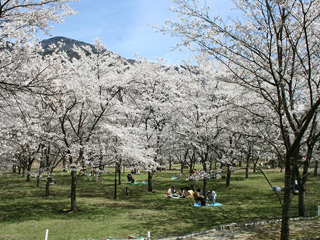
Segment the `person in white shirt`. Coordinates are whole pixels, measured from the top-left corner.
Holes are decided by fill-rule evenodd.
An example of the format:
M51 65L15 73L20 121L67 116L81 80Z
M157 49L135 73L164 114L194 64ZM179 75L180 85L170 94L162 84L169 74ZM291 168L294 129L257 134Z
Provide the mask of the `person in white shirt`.
M207 200L208 202L212 201L213 205L215 203L217 195L214 189L213 188L209 188L209 191L207 193Z

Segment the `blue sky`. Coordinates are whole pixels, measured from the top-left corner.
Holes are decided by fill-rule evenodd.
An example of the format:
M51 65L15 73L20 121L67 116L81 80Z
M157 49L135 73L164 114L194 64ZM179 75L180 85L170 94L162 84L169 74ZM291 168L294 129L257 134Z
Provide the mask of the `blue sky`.
M170 47L174 47L179 41L179 39L158 33L154 33L154 30L149 25L163 26L166 19L175 19L175 14L170 11L170 6L174 6L173 0L81 0L78 2L69 3L71 7L79 13L77 15L66 18L64 24L55 24L51 33L54 36L62 36L90 43L92 43L95 38L99 37L108 49L126 58L134 59L136 53L141 57L145 57L152 61L160 57L164 57L168 64L181 63L181 59L185 59L191 55L187 50L181 52L177 50L170 53ZM230 10L232 6L231 0L207 0L207 4L211 6L214 14L220 14L227 15L232 13Z

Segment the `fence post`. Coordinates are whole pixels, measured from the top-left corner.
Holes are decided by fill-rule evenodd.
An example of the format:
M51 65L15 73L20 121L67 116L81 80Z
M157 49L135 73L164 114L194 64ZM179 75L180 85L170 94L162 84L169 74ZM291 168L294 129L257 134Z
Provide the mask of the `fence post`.
M147 239L150 240L151 239L150 236L150 231L148 231L147 234L148 235Z
M46 233L45 240L48 240L48 237L49 229L46 229Z

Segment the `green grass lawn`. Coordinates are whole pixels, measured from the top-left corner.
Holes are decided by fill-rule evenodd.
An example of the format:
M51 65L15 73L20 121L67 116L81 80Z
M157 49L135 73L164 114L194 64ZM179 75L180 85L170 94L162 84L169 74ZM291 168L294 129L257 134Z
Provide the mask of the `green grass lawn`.
M171 180L172 176L179 174L178 165L176 169L154 173L153 192L149 193L146 185L129 185L126 180L126 173L122 173L122 184L117 186L117 199L114 201L114 175L112 171L102 176L102 181L91 181L85 176L78 176L77 205L80 210L74 213L67 212L70 206L70 174L56 171L54 178L58 183L50 186L51 194L50 198L45 198L45 179L42 180L39 188L36 187L36 179L28 182L17 174L3 172L0 176L0 240L9 240L14 239L25 240L44 239L46 230L49 229L49 240L91 239L126 238L130 235L138 235L146 237L149 230L153 239L186 234L211 229L222 224L253 222L281 218L281 207L277 198L261 173L250 173L249 179L245 179L245 174L243 170L237 170L232 174L231 187L225 188L225 180L210 179L207 187L214 187L218 195L217 201L224 205L216 207L192 207L188 205L194 202L189 199L168 199L163 197L169 187L173 185L177 188L192 185L196 188L202 186L202 181L185 181L184 176L177 180ZM306 207L308 216L315 215L320 201L319 177L310 176L308 184L308 193L306 197ZM283 187L283 174L276 170L264 170L267 176L274 186ZM297 196L293 197L292 216L297 216ZM133 175L136 181L147 180L147 175L143 171L141 175ZM126 197L125 187L129 188L129 197ZM281 199L283 193L279 192Z

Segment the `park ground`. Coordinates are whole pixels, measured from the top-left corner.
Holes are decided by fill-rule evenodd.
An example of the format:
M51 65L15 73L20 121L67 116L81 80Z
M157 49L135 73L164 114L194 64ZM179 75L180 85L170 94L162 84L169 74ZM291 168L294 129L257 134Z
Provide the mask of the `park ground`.
M177 188L192 185L197 188L202 186L202 181L186 181L187 169L182 176L179 172L179 166L173 166L172 170L156 172L153 177L153 193L148 192L147 185L130 185L125 178L128 172L122 173L122 184L117 186L117 198L114 200L114 172L111 168L99 178L91 178L87 175L78 177L77 204L79 211L71 213L67 210L70 208L70 173L57 170L54 174L54 179L57 183L50 186L50 198L44 197L45 191L45 178L41 180L40 187L36 187L36 179L32 178L30 182L26 182L24 177L6 170L1 170L0 181L0 240L9 240L14 239L25 240L44 239L46 229L49 229L49 240L96 239L125 239L130 236L141 237L146 237L149 230L153 239L172 238L210 230L233 223L243 226L247 223L253 223L265 221L273 221L281 218L281 206L277 197L261 173L250 170L249 179L246 179L244 169L236 168L232 175L230 187L226 188L224 179L209 179L208 187L214 187L218 195L217 202L223 203L220 207L191 207L192 199L170 199L163 197L169 187L173 185ZM241 234L245 234L243 239L279 239L280 233L280 224L266 224L213 231L214 239L241 239ZM319 227L319 217L311 220L293 221L291 228L291 239L316 239L320 236ZM306 217L313 217L317 215L317 207L320 203L320 177L310 174L308 184L308 192L306 196ZM283 187L284 173L274 169L263 169L273 186ZM291 211L292 218L297 216L297 196L294 196ZM135 181L140 182L147 179L147 174L142 170L140 175L134 175ZM205 235L193 235L188 239L205 239ZM282 199L282 192L277 192ZM179 177L174 181L172 177Z

